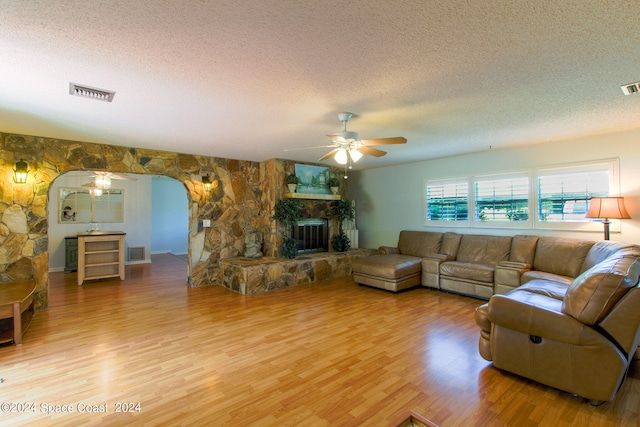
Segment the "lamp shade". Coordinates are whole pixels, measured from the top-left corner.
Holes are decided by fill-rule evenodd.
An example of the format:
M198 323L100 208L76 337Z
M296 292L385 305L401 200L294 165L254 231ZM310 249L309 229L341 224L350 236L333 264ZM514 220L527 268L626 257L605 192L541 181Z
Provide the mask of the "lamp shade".
M354 163L356 162L363 156L361 152L356 149L358 148L351 148L349 151L350 156Z
M346 164L348 160L347 153L346 149L342 148L341 148L335 153L334 158L338 164Z
M589 209L586 215L587 218L623 219L629 219L631 218L626 210L623 197L603 197L601 198L594 198L590 199Z

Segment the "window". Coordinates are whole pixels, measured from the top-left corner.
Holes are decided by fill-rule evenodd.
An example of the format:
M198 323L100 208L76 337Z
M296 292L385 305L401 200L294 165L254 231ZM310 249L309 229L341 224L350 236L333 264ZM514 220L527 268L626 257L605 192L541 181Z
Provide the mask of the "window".
M468 221L468 181L464 179L441 181L428 181L426 184L426 221L445 221L450 222Z
M486 222L504 221L517 222L527 222L529 219L529 178L525 176L505 177L505 176L478 177L474 182L474 191L475 213L474 220Z
M424 180L425 210L425 225L535 228L558 229L597 230L601 225L585 217L591 197L600 197L619 195L619 159L607 159L592 162L534 169L505 174L481 176L470 179L466 177L444 180ZM611 224L612 230L619 231L621 222L613 220ZM469 191L471 182L473 191Z
M589 222L585 217L588 207L588 200L593 197L604 197L617 193L612 189L616 186L613 177L617 175L617 162L602 162L604 163L540 170L537 177L537 220L543 223L566 222Z

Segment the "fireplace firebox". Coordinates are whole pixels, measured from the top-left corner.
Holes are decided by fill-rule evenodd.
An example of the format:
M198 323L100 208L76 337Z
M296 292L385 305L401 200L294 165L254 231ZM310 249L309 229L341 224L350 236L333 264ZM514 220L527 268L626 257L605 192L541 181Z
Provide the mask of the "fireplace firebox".
M298 246L298 253L323 252L327 252L329 247L328 244L328 220L321 218L308 218L298 221L296 225L292 225L292 234L293 239L297 240Z

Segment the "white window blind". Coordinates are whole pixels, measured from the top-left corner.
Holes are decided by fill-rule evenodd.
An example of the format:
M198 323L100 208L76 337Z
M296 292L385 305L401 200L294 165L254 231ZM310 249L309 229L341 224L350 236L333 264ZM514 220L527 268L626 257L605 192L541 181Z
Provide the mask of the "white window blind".
M446 181L433 181L427 182L426 187L427 221L468 221L468 202L469 196L468 185L468 181L466 180Z
M549 170L541 172L537 179L538 207L538 220L542 222L585 222L590 221L585 216L588 206L589 199L593 197L605 197L610 195L610 172L607 164L603 164L591 170L562 170L555 173Z
M524 176L505 178L491 177L477 178L474 183L475 191L475 220L480 221L529 221L529 178Z

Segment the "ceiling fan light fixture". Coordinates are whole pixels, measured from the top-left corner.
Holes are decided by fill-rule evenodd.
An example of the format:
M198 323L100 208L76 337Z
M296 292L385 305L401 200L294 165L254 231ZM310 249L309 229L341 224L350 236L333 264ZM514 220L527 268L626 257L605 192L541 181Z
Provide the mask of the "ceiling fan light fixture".
M336 162L343 165L347 163L348 159L347 153L346 149L342 148L338 150L334 156L334 158Z
M351 148L349 151L350 156L352 160L354 163L361 159L363 155L357 148Z
M111 178L107 175L103 174L99 174L95 177L94 181L97 188L101 190L108 190L111 186Z

